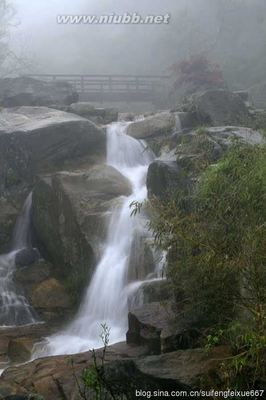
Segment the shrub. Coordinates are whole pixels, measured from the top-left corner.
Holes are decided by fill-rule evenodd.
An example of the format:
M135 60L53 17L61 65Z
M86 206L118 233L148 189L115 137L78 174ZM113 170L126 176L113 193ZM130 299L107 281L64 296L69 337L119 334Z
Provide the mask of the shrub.
M254 388L256 383L261 388L266 381L266 270L265 266L266 177L266 146L249 147L235 143L219 163L210 166L202 173L197 187L192 195L188 193L178 193L168 202L151 201L154 214L151 226L155 233L158 244L169 251L167 275L172 287L178 306L195 323L207 334L207 346L220 342L231 345L233 357L224 363L224 371L229 386ZM219 335L212 333L219 330Z
M206 171L201 177L199 185L192 196L187 194L177 194L175 198L165 204L153 202L157 217L153 220L152 225L157 239L165 249L170 247L168 276L177 292L181 290L184 294L186 312L191 313L200 323L209 325L225 323L231 320L238 310L244 308L251 315L255 316L258 310L265 307L266 299L265 286L266 282L265 261L265 250L263 244L265 232L266 177L265 147L248 147L236 144L223 159L214 166L209 166Z

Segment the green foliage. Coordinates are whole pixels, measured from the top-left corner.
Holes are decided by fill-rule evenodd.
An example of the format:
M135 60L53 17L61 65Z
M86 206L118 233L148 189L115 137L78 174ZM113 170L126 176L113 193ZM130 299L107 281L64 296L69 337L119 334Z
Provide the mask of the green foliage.
M198 186L193 194L178 194L167 203L153 202L154 218L151 225L156 235L157 242L165 249L170 249L167 273L180 308L199 326L210 332L207 336L207 349L222 342L231 346L233 355L230 365L226 364L227 376L231 383L241 386L248 375L250 379L249 386L266 380L265 370L266 296L265 242L266 200L266 146L247 146L235 143L221 161L208 167L201 175ZM235 320L239 321L239 331L231 322Z
M140 213L141 210L143 206L143 203L138 201L133 201L130 205L130 209L132 210L131 212L131 216L135 216Z

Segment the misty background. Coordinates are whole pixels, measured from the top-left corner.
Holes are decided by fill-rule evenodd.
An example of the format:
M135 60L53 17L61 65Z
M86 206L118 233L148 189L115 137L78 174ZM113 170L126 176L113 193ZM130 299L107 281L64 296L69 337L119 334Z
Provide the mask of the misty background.
M169 74L169 67L174 63L194 54L204 52L214 62L219 64L229 85L236 89L246 88L266 79L266 0L104 0L29 0L14 0L13 3L16 10L9 36L10 45L14 52L28 61L22 66L22 72L35 73L57 73L160 74ZM137 12L143 16L171 13L170 23L158 25L73 25L58 24L56 18L58 14L89 14L104 15L114 13L121 14Z

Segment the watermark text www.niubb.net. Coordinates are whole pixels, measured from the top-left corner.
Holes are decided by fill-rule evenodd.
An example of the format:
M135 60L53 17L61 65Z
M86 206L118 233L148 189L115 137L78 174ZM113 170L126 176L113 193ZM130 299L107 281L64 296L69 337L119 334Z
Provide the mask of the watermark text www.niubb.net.
M142 16L136 12L132 13L128 13L120 14L113 13L106 15L99 15L101 16L93 15L57 15L57 23L67 25L65 24L76 25L82 24L86 25L103 24L108 24L112 25L119 24L132 25L130 24L156 25L169 24L171 17L169 13L161 15L150 15Z

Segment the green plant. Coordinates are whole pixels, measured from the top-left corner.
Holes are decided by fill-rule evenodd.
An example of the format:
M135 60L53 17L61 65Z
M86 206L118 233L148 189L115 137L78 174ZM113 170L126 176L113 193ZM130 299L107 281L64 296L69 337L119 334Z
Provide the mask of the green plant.
M249 387L255 384L261 387L262 383L266 381L265 335L266 331L266 270L265 266L266 190L266 146L248 146L233 142L232 147L219 162L204 169L200 175L198 184L193 193L176 193L175 197L166 202L152 200L153 218L151 223L158 245L169 251L167 275L172 287L178 307L195 324L199 327L207 338L207 349L221 342L230 346L233 353L231 359L224 362L231 385L240 386L248 377ZM235 321L239 321L239 331L233 335L232 327Z

